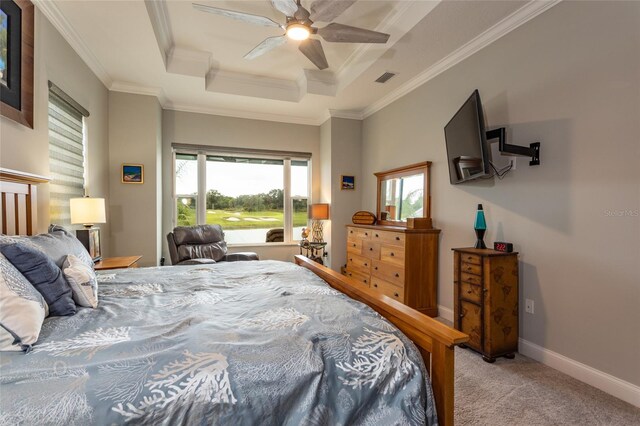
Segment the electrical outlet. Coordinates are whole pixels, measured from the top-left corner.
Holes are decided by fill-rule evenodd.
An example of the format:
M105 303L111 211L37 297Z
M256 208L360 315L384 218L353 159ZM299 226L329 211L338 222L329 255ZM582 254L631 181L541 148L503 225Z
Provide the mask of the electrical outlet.
M534 314L534 301L531 299L526 299L525 306L525 310L527 313Z

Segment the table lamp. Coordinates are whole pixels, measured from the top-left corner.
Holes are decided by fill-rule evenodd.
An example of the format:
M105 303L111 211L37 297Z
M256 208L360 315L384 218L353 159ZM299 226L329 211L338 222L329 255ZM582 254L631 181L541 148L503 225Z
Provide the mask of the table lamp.
M309 212L309 217L312 221L312 237L314 242L323 242L323 221L329 219L329 204L323 203L317 204L311 204Z
M105 202L104 198L92 198L87 196L83 198L74 198L70 199L70 204L71 224L83 224L86 229L76 230L76 236L85 247L94 261L101 260L100 232L98 227L93 227L94 224L106 222L105 206Z

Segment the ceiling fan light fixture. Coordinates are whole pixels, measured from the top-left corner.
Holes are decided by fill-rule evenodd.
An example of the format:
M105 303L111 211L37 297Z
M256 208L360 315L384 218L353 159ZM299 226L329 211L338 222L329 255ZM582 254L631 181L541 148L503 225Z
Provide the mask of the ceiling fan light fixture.
M286 35L291 39L301 41L308 39L310 35L310 31L308 27L304 25L296 23L293 23L288 26L286 30Z

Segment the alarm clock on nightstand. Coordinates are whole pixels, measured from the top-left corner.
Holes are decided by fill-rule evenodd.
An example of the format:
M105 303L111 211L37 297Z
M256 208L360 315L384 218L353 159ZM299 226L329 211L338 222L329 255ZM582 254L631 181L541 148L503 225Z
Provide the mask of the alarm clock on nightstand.
M494 242L494 250L502 252L510 253L513 252L513 245L512 243L504 242Z

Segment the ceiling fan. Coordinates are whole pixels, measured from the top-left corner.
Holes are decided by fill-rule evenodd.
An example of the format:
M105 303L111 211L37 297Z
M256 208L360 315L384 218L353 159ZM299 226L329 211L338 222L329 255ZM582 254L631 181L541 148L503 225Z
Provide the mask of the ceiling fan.
M260 25L280 28L286 31L284 35L267 38L244 56L245 59L254 59L285 43L288 38L300 41L299 50L315 65L322 70L329 66L320 40L311 38L310 35L318 35L328 42L359 43L386 43L391 35L383 33L336 23L331 23L321 28L312 27L314 21L330 22L350 7L357 0L316 0L312 3L309 11L301 5L300 0L270 0L272 6L286 16L286 24L281 24L267 17L213 7L211 6L193 3L193 7L198 10L219 15L249 23Z

